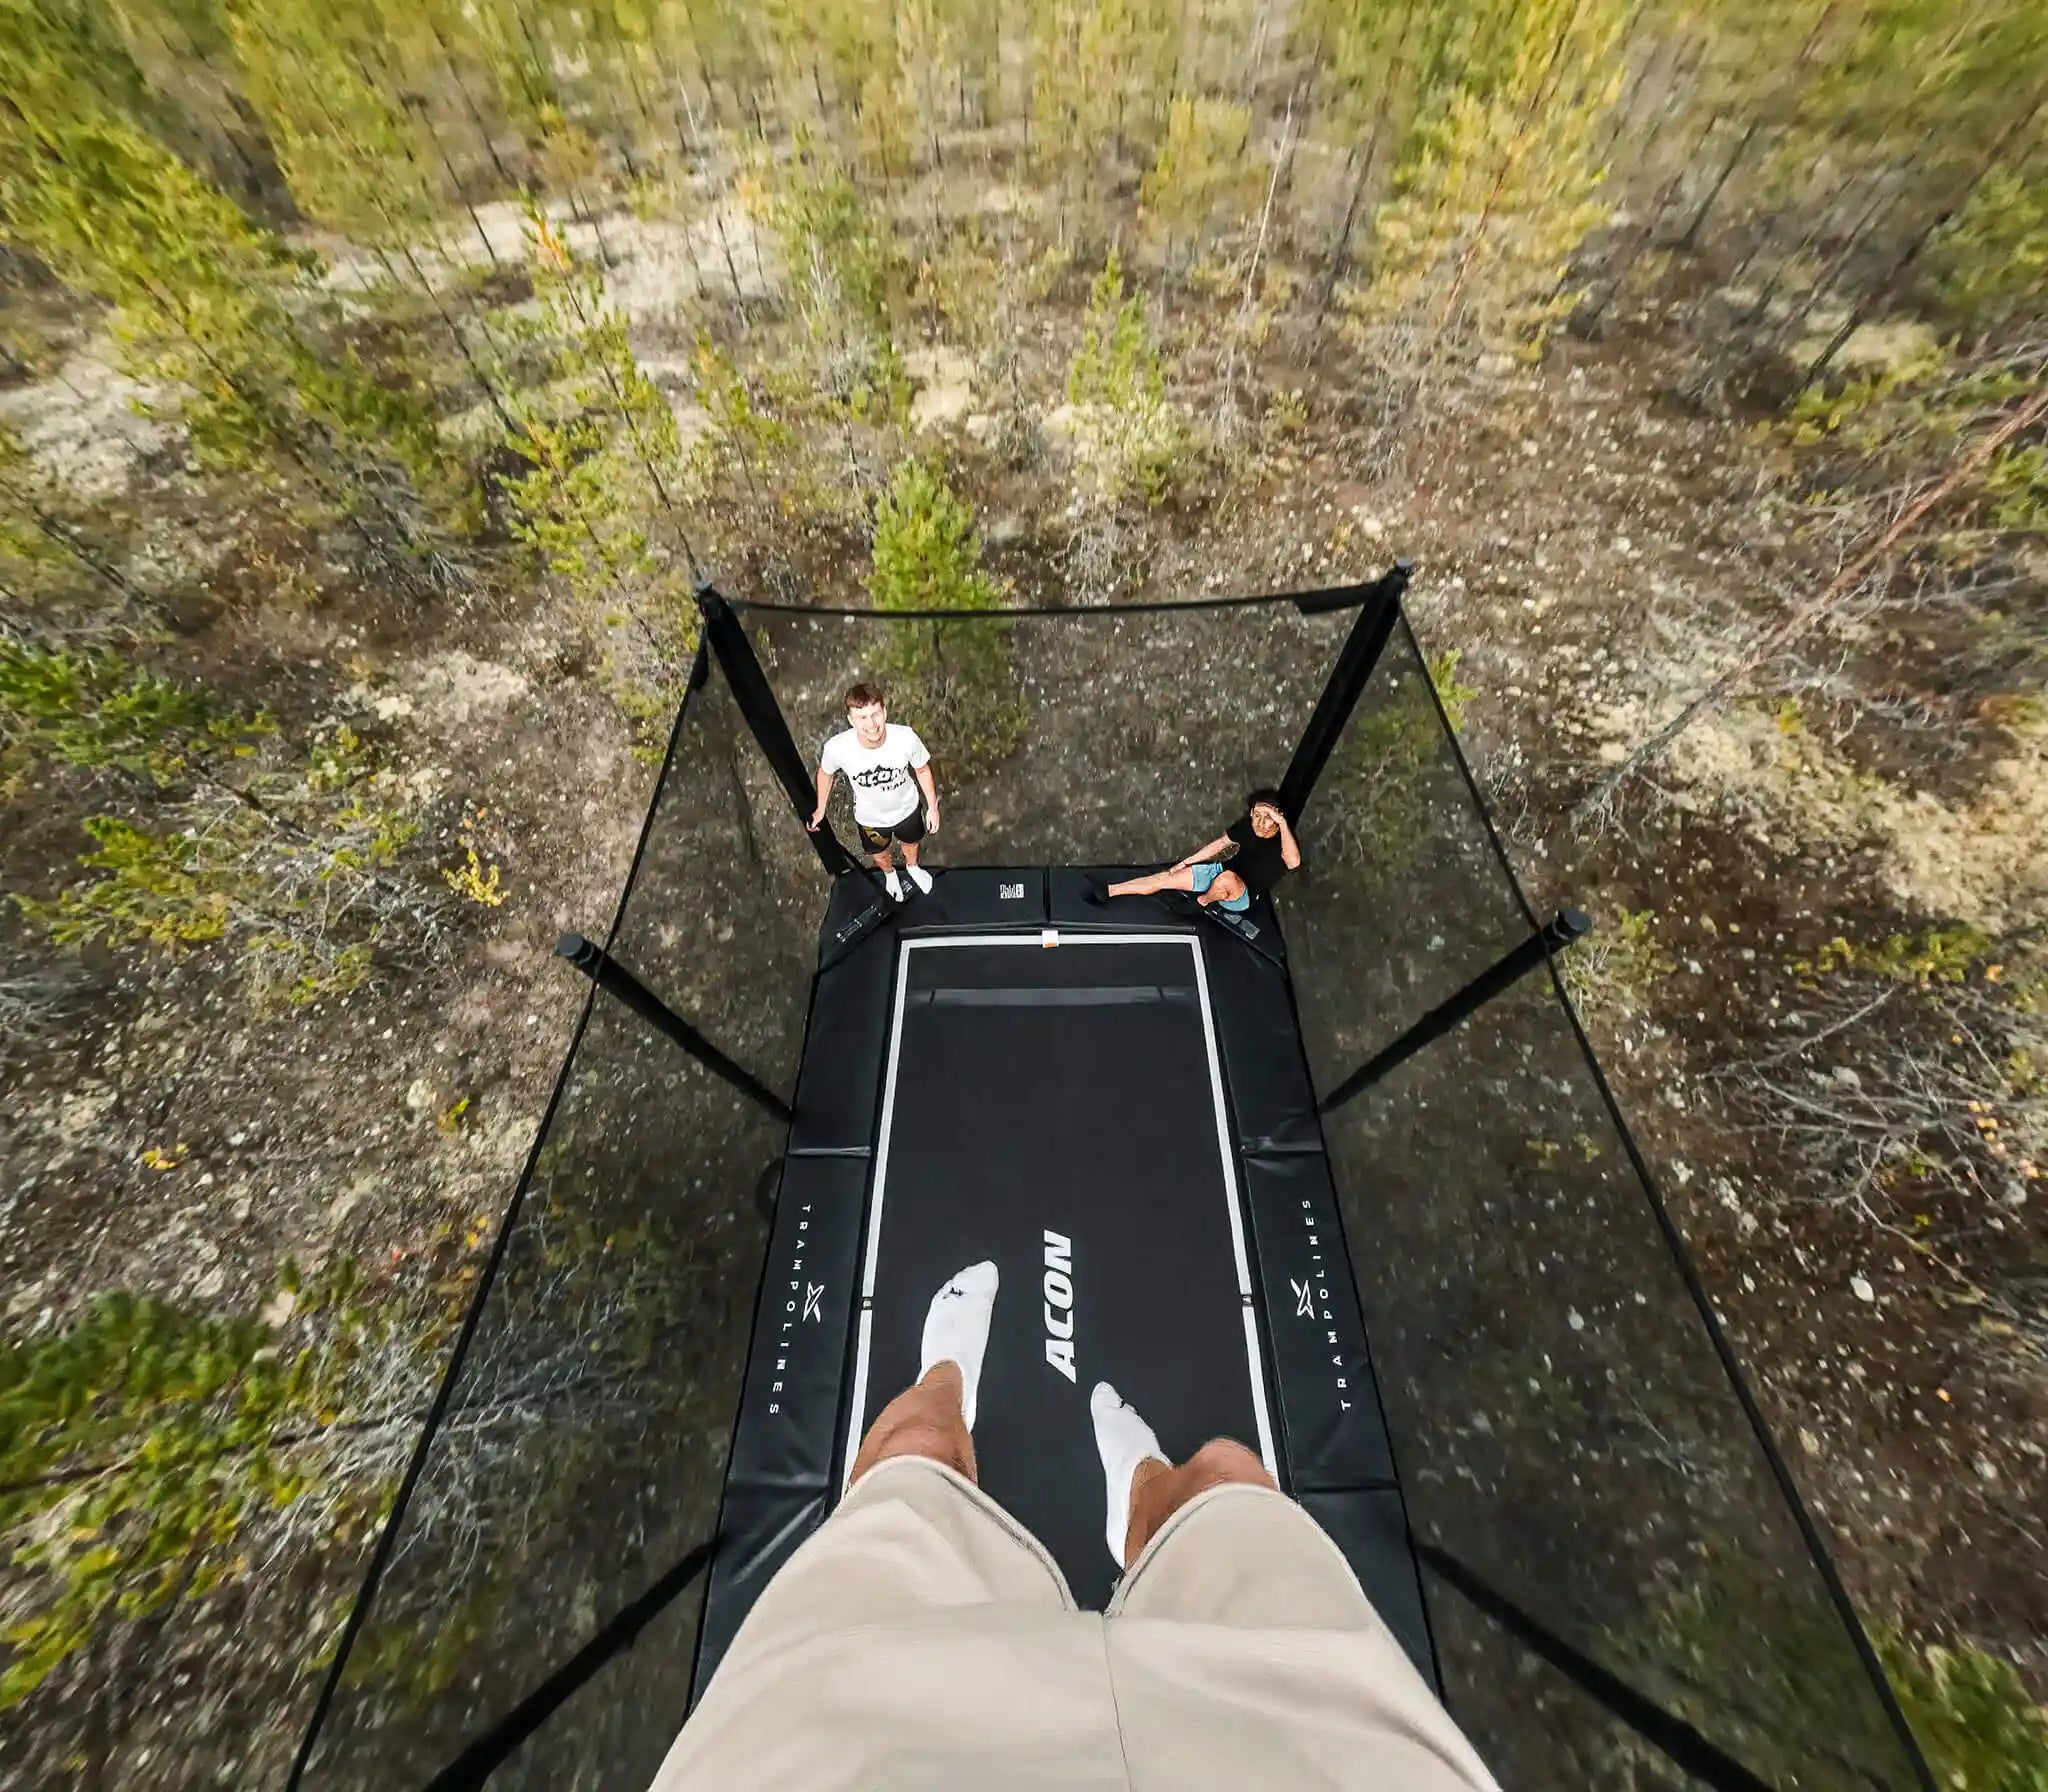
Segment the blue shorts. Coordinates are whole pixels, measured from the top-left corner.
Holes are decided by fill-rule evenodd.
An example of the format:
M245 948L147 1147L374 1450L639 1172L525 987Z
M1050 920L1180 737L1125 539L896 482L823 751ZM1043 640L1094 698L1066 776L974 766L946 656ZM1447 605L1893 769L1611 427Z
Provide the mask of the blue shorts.
M1205 893L1226 867L1216 862L1202 862L1191 867L1193 892L1197 894ZM1250 894L1246 892L1234 898L1226 899L1216 905L1235 913L1247 913L1251 905Z

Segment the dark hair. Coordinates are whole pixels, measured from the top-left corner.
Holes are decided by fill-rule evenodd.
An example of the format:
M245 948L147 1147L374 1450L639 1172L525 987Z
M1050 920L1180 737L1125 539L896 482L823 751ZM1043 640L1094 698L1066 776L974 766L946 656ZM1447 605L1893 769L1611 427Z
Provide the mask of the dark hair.
M860 680L849 686L845 693L844 703L847 710L875 705L886 705L886 697L880 686Z
M1246 814L1261 804L1267 804L1284 814L1282 794L1277 788L1257 787L1250 792L1246 800Z

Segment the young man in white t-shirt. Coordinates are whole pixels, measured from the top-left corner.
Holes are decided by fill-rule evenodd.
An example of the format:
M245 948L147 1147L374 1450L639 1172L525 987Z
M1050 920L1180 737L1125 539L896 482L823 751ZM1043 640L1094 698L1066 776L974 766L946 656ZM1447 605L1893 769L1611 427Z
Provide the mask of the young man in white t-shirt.
M816 776L817 805L808 826L814 831L824 819L836 774L845 773L853 786L855 818L863 845L872 854L892 898L901 903L907 897L894 864L894 846L901 842L908 876L922 893L932 890L933 877L919 866L920 843L939 827L939 804L927 748L912 728L888 722L885 698L880 688L863 682L852 685L844 697L851 727L826 741Z

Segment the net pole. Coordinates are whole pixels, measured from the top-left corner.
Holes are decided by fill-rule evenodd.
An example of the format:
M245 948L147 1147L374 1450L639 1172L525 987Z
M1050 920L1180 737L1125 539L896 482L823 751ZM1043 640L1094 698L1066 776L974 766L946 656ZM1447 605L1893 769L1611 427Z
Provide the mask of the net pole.
M1689 1775L1718 1792L1777 1792L1775 1788L1685 1720L1659 1706L1503 1596L1455 1556L1425 1540L1412 1539L1416 1558L1459 1591L1467 1600Z
M833 832L829 819L821 820L816 830L808 827L815 800L815 786L810 766L798 747L736 611L712 585L699 586L696 594L706 637L741 713L827 872L835 876L860 869L859 865Z
M1336 744L1367 685L1398 620L1400 601L1412 574L1412 562L1398 559L1371 587L1299 741L1281 785L1281 809L1298 826L1304 808Z
M714 1559L720 1540L715 1536L695 1546L528 1695L508 1715L472 1743L428 1782L425 1792L475 1792L576 1693L622 1652L634 1646L642 1632L694 1583Z
M1377 1054L1346 1077L1330 1094L1318 1103L1318 1112L1325 1115L1353 1098L1431 1042L1452 1031L1468 1017L1590 930L1591 920L1581 911L1567 908L1444 1001L1436 1006Z
M555 951L625 1006L673 1041L700 1064L785 1124L794 1119L790 1106L755 1075L722 1052L603 949L579 934L571 932L560 935Z

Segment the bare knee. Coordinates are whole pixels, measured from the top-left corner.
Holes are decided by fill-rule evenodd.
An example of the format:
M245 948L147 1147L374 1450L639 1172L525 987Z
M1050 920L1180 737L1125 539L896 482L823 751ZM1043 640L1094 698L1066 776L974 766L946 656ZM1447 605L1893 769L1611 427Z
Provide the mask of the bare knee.
M914 1416L889 1425L880 1420L864 1440L848 1478L851 1485L884 1461L904 1456L926 1459L954 1469L971 1481L978 1479L978 1465L970 1437L963 1426L939 1424Z
M1230 1439L1216 1438L1200 1447L1187 1461L1185 1469L1205 1487L1229 1484L1246 1484L1272 1488L1276 1483L1258 1455L1241 1443Z
M891 1430L885 1440L890 1455L913 1455L957 1466L960 1454L957 1428L921 1421L909 1422Z

